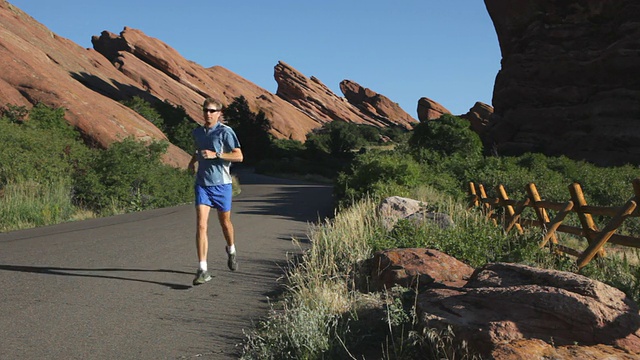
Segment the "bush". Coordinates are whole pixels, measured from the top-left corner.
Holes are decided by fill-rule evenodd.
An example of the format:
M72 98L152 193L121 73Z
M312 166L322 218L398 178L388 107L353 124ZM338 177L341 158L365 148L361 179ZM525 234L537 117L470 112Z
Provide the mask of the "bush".
M76 179L77 196L82 204L99 212L114 207L131 211L141 210L183 203L192 200L192 177L184 171L162 164L160 157L166 150L168 144L157 142L146 145L136 141L132 138L128 138L121 142L113 144L107 149L96 156L92 165L84 176Z
M357 156L348 174L343 172L337 178L334 191L338 199L345 201L342 205L348 204L363 198L368 195L377 198L389 195L399 195L392 193L398 191L402 188L409 189L422 183L423 178L421 169L418 163L414 161L409 157L395 152L373 151Z
M413 149L427 148L445 155L450 155L456 153L461 153L467 156L478 157L482 152L482 143L478 135L470 129L470 121L446 114L435 120L423 121L415 127L409 141L409 146Z
M37 104L31 111L26 113L11 106L7 106L11 111L4 110L0 119L0 164L0 186L12 182L21 182L25 180L44 183L53 182L73 177L76 170L88 161L91 151L79 139L79 134L73 127L69 126L64 118L64 111L60 109L52 109L42 104ZM20 113L21 121L16 121L16 113Z

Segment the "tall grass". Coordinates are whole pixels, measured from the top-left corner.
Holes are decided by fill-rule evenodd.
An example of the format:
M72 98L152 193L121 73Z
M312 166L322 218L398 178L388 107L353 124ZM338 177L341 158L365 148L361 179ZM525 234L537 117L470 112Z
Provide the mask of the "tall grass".
M299 262L292 262L287 274L286 285L287 291L279 303L275 304L268 318L262 322L254 333L249 334L242 359L321 359L326 355L339 350L339 318L352 310L354 293L350 291L350 277L356 264L369 257L371 251L366 241L373 237L380 225L375 215L373 202L364 201L336 215L333 220L327 220L310 228L309 237L313 246L304 252Z
M73 204L71 195L72 189L70 182L64 179L60 179L41 183L30 180L9 183L0 190L0 232L16 230L54 224L70 220L76 212L76 208Z
M407 247L425 247L438 249L476 268L490 262L512 262L559 270L576 271L575 259L537 247L542 235L538 229L532 229L521 235L514 231L508 234L478 211L467 210L466 205L432 188L421 187L413 191L411 197L424 202L429 210L449 214L455 223L454 227L443 229L435 225L399 221L391 231L384 229L382 220L376 213L377 202L367 197L337 213L335 218L310 227L309 235L312 245L287 270L284 295L273 304L270 313L246 338L243 359L417 359L479 359L464 343L459 343L450 329L437 330L424 328L415 311L415 290L398 288L383 292L370 292L365 283L369 270L364 265L376 250ZM637 302L640 296L640 271L627 260L613 257L595 261L583 270L583 274L619 288Z
M390 236L376 210L377 205L371 198L365 198L336 214L335 218L310 227L309 236L313 245L296 262L292 261L287 273L285 286L286 290L282 298L272 305L272 310L247 337L242 359L323 359L344 358L361 359L368 355L374 358L392 359L413 358L422 347L428 348L431 355L427 359L447 359L455 352L459 358L473 358L458 355L465 352L452 346L442 349L435 345L443 342L435 339L439 336L436 332L419 329L411 299L405 302L398 300L412 293L407 289L398 289L393 292L367 292L358 282L363 276L364 262L371 257L375 244ZM432 202L442 201L453 206L453 202L443 197ZM432 196L436 196L437 192L427 191Z

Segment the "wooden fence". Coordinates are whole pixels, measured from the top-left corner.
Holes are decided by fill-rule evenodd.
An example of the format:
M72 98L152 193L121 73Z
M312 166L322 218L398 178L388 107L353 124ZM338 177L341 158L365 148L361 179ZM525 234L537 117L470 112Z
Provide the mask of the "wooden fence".
M500 218L507 233L514 228L522 234L524 226L538 226L542 228L544 235L539 245L542 249L549 244L555 249L577 257L577 263L579 270L586 266L595 256L605 256L604 246L607 242L624 246L640 248L640 238L615 234L620 225L629 217L640 217L640 210L636 207L640 199L640 177L632 182L634 194L623 206L615 207L607 207L589 206L585 200L581 186L577 182L569 185L570 200L563 202L542 201L535 184L531 183L526 186L527 196L522 200L513 200L509 198L503 185L496 186L498 198L488 198L482 184L469 183L470 205L474 207L481 206L485 215L496 223ZM589 245L585 250L581 251L558 244L556 232L562 232L572 234L586 239ZM566 225L562 223L570 213L576 213L580 223L580 227ZM592 216L604 216L610 219L606 225L600 231ZM532 208L537 219L525 219L521 216L527 207ZM553 210L555 214L554 218L550 220L548 210Z

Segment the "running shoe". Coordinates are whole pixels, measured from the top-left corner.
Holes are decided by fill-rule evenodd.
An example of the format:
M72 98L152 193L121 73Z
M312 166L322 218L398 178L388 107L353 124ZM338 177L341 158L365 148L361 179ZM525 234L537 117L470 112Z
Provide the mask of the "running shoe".
M238 266L236 259L236 253L229 253L227 249L228 259L228 268L232 271L236 271Z
M198 270L198 271L194 280L193 279L193 284L194 286L203 284L211 280L212 278L208 272L202 270Z

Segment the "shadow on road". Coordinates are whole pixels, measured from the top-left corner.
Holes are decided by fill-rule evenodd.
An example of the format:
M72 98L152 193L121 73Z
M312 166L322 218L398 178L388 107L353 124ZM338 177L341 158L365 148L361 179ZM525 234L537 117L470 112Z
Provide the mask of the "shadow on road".
M325 199L331 196L331 188L326 186L315 186L309 185L297 186L287 185L289 186L278 188L268 196L262 197L258 200L252 199L245 199L241 194L233 200L236 203L244 203L247 210L238 213L257 215L271 215L284 217L295 221L308 222L316 222L332 215L332 209L328 206L315 205L316 203L325 205L327 201L319 201L316 199Z
M154 281L141 279L130 278L119 276L92 274L75 273L78 272L151 272L166 273L187 274L192 275L192 273L166 269L135 269L113 268L98 268L94 269L88 268L65 268L55 267L33 266L11 265L0 265L0 270L33 273L49 275L102 278L109 279L143 282L165 286L175 290L187 290L193 286L188 285Z

